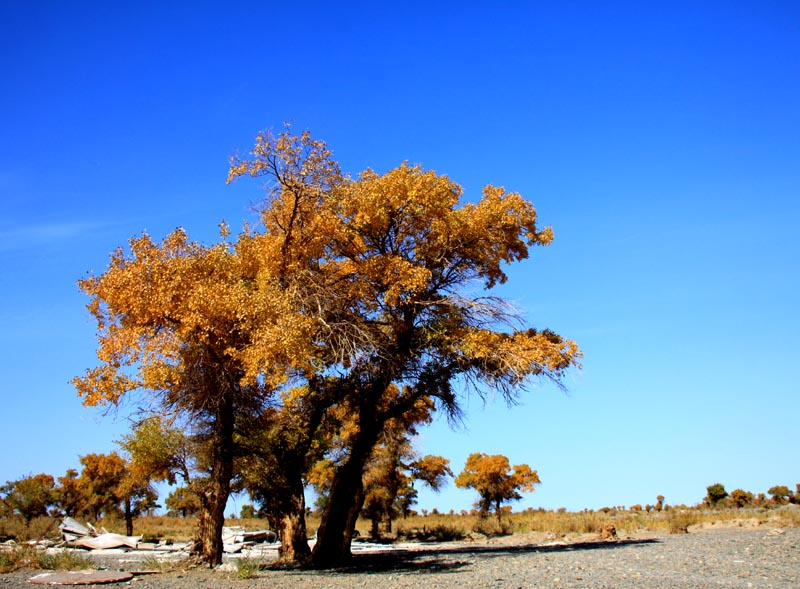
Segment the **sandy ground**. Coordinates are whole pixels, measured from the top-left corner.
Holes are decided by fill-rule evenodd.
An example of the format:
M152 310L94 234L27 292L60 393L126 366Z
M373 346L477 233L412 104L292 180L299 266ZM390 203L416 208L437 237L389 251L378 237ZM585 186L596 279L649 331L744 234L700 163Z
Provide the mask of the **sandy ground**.
M665 589L684 588L741 588L760 587L780 589L800 588L800 529L773 529L739 522L724 525L696 527L689 534L661 535L643 531L616 540L600 541L595 534L575 536L556 541L543 534L519 534L482 542L431 544L400 544L389 547L365 544L354 546L354 557L349 566L327 571L304 571L267 568L255 571L251 578L242 579L237 576L237 557L227 557L224 566L216 570L174 563L168 572L139 575L122 584L103 585L109 587L126 585L143 589L270 588L346 588L353 587L424 588L496 587L500 588L545 587L593 588L601 587ZM98 566L110 570L141 571L143 562L153 563L152 556L140 552L102 551L92 555ZM42 571L17 571L0 576L0 589L31 586L29 579ZM274 561L275 547L264 547L246 555L250 562L268 566Z

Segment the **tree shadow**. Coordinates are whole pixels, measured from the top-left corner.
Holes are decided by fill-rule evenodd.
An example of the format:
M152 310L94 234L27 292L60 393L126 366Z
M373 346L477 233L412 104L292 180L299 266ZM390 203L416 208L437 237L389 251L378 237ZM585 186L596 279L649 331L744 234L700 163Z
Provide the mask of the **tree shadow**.
M551 553L603 550L616 550L630 546L656 544L661 542L656 539L632 539L628 540L581 542L570 544L547 545L529 544L494 546L472 546L466 545L425 547L411 550L402 548L390 549L386 551L366 553L355 553L346 565L320 570L319 573L352 574L405 573L418 574L455 572L472 564L474 560L466 560L457 557L494 558L524 554Z

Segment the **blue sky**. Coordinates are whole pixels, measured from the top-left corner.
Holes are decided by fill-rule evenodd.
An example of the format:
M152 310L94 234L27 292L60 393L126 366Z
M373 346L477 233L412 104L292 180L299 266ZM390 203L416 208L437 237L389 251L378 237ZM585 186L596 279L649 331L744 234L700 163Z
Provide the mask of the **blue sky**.
M517 303L533 326L548 327L577 340L585 354L583 369L566 377L567 395L547 385L535 386L515 408L470 398L466 430L452 432L442 419L421 434L419 451L445 455L458 473L470 452L502 453L537 469L544 484L518 506L585 508L653 502L662 493L668 503L698 503L712 482L762 493L771 485L800 483L797 437L800 409L796 353L800 204L800 11L793 2L686 3L504 2L414 3L235 3L31 3L10 1L0 6L0 203L0 355L2 383L0 482L39 472L61 475L85 453L110 451L127 428L126 407L114 416L83 407L68 381L94 364L94 328L75 283L89 271L103 272L111 251L145 229L156 238L181 225L197 240L214 240L221 219L239 227L260 195L256 182L225 183L229 155L249 152L257 132L289 121L328 142L345 171L387 170L406 160L446 174L464 186L466 199L476 199L487 182L518 191L536 204L542 222L555 228L555 243L509 269L510 281L498 292ZM422 494L420 508L467 509L475 497L451 485L440 495Z

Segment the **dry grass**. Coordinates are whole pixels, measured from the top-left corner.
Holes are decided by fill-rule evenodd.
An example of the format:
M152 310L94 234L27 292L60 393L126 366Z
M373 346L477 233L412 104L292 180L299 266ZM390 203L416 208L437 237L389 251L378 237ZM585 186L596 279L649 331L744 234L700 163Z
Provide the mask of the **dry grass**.
M673 533L686 533L690 526L698 524L768 524L783 527L800 527L800 510L793 505L778 509L714 510L699 508L672 507L661 512L606 509L594 511L571 512L529 509L523 512L504 514L499 524L494 517L482 518L475 514L433 514L412 516L395 522L394 529L397 538L402 540L441 541L461 540L475 535L496 536L518 533L541 532L558 538L598 532L602 527L612 525L619 534L632 534L642 531ZM145 541L166 542L183 542L193 539L196 524L194 518L152 516L135 519L134 534L143 536ZM14 538L18 543L58 537L58 520L53 518L39 518L26 525L20 518L0 518L0 538ZM9 567L27 566L56 568L59 564L55 561L46 562L46 556L19 544L17 548L0 552L0 571ZM270 528L266 519L249 519L231 518L226 520L226 525L243 527L253 530ZM92 523L99 529L104 526L108 531L124 533L124 523L117 520L104 520ZM310 536L314 535L320 523L319 518L312 515L307 520L307 528ZM362 537L367 537L371 522L360 519L357 525Z
M42 549L31 545L23 544L0 550L0 573L5 573L24 568L52 570L75 570L93 568L94 564L89 557L72 551L61 551L49 553Z
M542 532L552 534L560 538L570 535L597 533L604 525L613 525L619 533L631 534L642 531L685 533L690 525L720 523L754 519L762 524L769 522L786 527L800 527L800 510L752 510L745 512L736 510L714 511L695 508L672 508L659 512L611 510L573 512L559 512L543 510L532 510L504 515L500 524L493 517L481 519L478 515L466 514L439 514L423 516L414 516L396 521L395 528L399 537L424 540L427 532L428 536L442 535L439 531L445 531L454 538L465 537L474 532L492 536L514 533ZM359 520L359 530L369 530L369 522Z
M0 540L13 539L19 542L34 541L42 540L48 538L59 538L59 520L48 517L38 517L26 523L23 518L15 515L10 517L0 517Z
M800 527L800 509L796 506L788 507L777 510L777 517L783 527L791 527L796 528Z

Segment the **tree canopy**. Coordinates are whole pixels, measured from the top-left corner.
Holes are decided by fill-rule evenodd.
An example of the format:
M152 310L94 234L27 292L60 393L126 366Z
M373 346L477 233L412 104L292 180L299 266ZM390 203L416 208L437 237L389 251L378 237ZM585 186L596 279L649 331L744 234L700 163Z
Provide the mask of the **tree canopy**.
M49 509L57 502L57 493L53 476L43 473L35 475L30 475L15 481L10 481L0 487L0 515L18 514L28 523L34 518L47 515Z
M500 516L502 503L518 500L522 498L521 492L533 492L536 485L541 482L536 471L526 464L515 465L512 470L507 457L502 455L489 455L481 453L474 453L469 455L463 471L458 476L455 480L456 486L462 488L471 488L478 492L479 499L476 505L483 514L488 513L493 507L498 520Z

